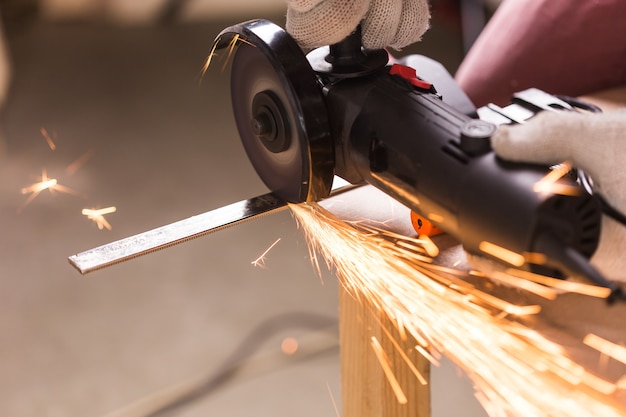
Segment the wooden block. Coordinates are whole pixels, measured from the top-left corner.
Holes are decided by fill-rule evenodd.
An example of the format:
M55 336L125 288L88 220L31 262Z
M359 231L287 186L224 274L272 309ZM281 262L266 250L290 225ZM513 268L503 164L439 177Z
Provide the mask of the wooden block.
M430 370L429 362L415 350L416 342L409 336L407 340L403 340L394 323L374 308L369 300L358 300L342 287L339 295L340 315L341 377L343 409L343 417L430 417L430 395L429 386L421 383L398 351L398 347L403 350L422 376L428 381ZM387 356L395 377L398 381L407 400L406 404L401 404L390 384L372 347L372 336L378 340Z

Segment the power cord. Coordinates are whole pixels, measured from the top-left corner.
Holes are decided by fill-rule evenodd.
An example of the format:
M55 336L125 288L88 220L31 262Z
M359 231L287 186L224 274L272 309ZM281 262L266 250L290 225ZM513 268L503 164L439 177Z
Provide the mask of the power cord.
M198 400L205 398L235 379L246 368L250 367L251 360L266 341L277 334L286 330L298 328L313 331L324 331L332 334L331 342L319 343L313 349L290 356L280 353L280 358L273 361L263 358L263 364L266 371L275 371L281 367L291 365L338 352L339 347L338 334L338 318L307 312L290 312L271 317L258 325L241 341L229 357L224 361L220 367L209 375L183 382L138 400L131 404L106 415L105 417L162 417L171 416Z

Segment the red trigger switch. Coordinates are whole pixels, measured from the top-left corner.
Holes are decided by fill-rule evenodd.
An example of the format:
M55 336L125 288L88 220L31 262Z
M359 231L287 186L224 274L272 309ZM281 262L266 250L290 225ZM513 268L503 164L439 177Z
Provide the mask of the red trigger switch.
M409 82L414 86L426 90L431 90L432 84L418 78L416 71L414 68L408 66L397 64L393 64L389 72L391 76L392 75L397 75L401 77Z

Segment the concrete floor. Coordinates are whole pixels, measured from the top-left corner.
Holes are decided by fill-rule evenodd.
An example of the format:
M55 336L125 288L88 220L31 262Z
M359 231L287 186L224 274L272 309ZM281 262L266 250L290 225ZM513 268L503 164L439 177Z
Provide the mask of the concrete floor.
M98 24L33 24L13 34L9 42L14 68L12 91L2 117L3 146L0 167L0 410L2 416L105 416L155 392L216 371L256 327L275 317L278 330L245 345L261 350L254 365L244 375L210 390L189 406L174 410L178 416L220 415L335 416L331 395L340 403L337 331L337 284L330 272L319 278L311 267L306 244L288 211L271 216L82 277L66 261L68 255L267 191L248 162L235 131L230 108L228 78L215 64L200 83L200 69L218 30L237 21L230 21L137 28L121 28ZM434 417L459 416L452 406L460 406L466 416L481 415L466 388L450 388L458 378L451 367L435 373L433 392L446 401L434 401ZM37 181L43 170L77 194L44 191L29 204L19 190ZM102 230L80 213L82 209L114 206L118 212L107 216L113 230ZM287 335L301 338L301 353L289 357L280 353L280 343ZM268 255L265 269L250 264L279 237L280 241ZM67 166L87 152L93 157L72 175ZM39 129L44 128L55 138L56 150L51 150Z

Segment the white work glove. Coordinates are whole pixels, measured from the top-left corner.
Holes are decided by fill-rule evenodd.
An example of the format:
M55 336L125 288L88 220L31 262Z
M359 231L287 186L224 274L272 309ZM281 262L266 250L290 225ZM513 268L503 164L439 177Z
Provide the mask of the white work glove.
M427 0L287 0L288 7L286 28L288 32L297 40L301 47L311 48L329 45L339 42L353 32L360 22L362 25L362 38L363 46L367 49L378 49L389 47L400 49L419 40L428 28L430 16Z
M626 213L626 111L598 114L567 112L542 112L523 125L501 126L492 138L492 146L497 155L507 160L551 164L555 164L565 161L571 161L573 165L585 171L593 179L595 190L607 200L609 204L622 213ZM607 216L603 216L601 237L598 249L591 259L593 265L608 278L617 281L626 281L626 227Z

